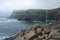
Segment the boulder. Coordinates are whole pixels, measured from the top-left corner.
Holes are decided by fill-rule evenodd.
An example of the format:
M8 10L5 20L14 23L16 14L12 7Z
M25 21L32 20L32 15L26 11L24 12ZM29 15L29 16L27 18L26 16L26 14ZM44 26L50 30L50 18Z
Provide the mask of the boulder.
M42 36L38 36L38 40L42 40L44 38Z
M35 30L42 27L38 24L36 24L31 27L32 30Z
M24 38L28 40L32 40L34 38L35 34L35 32L34 31L30 31L30 32L24 35Z
M38 35L42 36L43 32L42 34L42 29L40 28L39 27L36 31L37 37Z
M49 35L50 33L50 29L44 28L44 33Z

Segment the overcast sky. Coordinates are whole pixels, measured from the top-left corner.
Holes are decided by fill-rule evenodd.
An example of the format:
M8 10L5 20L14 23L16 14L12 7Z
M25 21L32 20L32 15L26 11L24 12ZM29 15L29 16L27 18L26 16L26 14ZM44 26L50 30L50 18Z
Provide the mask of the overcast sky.
M4 11L5 13L5 11L10 12L14 10L15 10L28 9L36 8L37 9L51 9L55 8L60 7L60 0L0 0L0 12L1 12ZM2 13L0 13L0 14L1 14Z

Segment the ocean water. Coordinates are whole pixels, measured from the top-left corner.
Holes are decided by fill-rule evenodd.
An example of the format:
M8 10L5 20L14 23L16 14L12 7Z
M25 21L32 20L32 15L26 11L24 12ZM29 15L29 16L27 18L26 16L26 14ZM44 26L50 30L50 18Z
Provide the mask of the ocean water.
M31 27L33 24L38 23L38 22L28 22L22 21L18 21L14 19L1 18L0 19L0 40L2 40L7 37L15 36L16 34L20 33L21 30L27 28ZM47 24L44 22L39 21L41 22L39 22L42 27L43 26Z

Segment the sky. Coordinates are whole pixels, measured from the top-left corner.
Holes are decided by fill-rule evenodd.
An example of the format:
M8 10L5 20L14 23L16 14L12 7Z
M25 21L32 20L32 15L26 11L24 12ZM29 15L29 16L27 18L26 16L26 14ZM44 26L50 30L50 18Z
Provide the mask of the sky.
M14 10L21 10L24 9L22 10L31 9L52 9L60 7L60 0L0 0L0 16L7 16L8 15L9 16L12 12Z

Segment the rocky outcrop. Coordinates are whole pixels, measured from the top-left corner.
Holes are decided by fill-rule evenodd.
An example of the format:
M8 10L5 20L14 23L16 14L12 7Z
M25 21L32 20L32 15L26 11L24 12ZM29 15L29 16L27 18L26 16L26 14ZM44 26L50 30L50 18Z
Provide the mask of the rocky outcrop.
M55 29L60 29L60 19L58 20L53 22L46 26L45 29L47 27Z
M22 30L20 34L19 33L17 37L16 35L15 39L14 37L12 38L7 38L4 40L60 40L60 30L59 32L60 29L56 29L47 27L45 28L46 27L42 27L38 24L33 25L30 29L26 29Z

